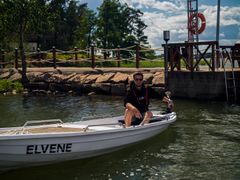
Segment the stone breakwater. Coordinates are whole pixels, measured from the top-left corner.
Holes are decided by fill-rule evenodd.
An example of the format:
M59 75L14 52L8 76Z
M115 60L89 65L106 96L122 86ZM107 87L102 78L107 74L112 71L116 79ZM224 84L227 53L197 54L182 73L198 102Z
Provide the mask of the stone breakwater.
M130 83L133 79L133 74L137 71L143 72L144 76L145 84L152 87L155 91L159 93L164 90L164 72L161 70L137 70L133 71L124 70L126 71L110 70L80 70L82 71L60 70L60 69L48 71L44 71L36 69L27 73L27 77L29 81L29 83L27 87L28 91L36 93L65 93L86 94L93 93L100 94L115 95L124 96ZM21 76L20 72L14 69L9 69L4 71L2 70L0 75L0 79L8 79L12 81L21 81Z

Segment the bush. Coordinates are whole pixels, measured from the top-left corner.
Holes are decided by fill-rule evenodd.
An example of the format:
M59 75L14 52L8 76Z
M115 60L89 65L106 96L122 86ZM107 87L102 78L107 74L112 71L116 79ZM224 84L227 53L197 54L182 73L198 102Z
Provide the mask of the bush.
M0 92L10 92L14 90L16 90L17 93L19 93L23 91L23 85L19 82L13 82L9 80L3 79L5 80L0 80Z

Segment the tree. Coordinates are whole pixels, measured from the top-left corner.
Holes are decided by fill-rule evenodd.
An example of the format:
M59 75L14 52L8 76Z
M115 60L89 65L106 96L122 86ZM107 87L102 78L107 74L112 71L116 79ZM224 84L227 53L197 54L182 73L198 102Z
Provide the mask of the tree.
M29 18L30 16L33 12L31 11L34 6L36 5L36 1L34 0L29 1L27 0L8 0L4 1L5 0L1 1L1 7L3 7L4 11L5 12L1 12L3 25L4 25L4 28L3 28L6 32L6 34L11 34L11 32L15 32L18 35L19 39L19 45L20 55L22 62L22 81L24 85L27 84L28 80L26 76L26 61L25 56L23 43L24 41L24 34L27 26L29 22ZM16 29L17 31L14 30Z
M141 19L141 17L143 14L140 10L136 10L127 6L127 4L122 4L117 0L104 0L102 4L98 9L99 11L97 23L97 29L96 34L97 42L99 46L105 48L103 49L110 48L115 48L119 45L122 47L126 47L130 45L135 45L136 42L141 43L147 43L147 36L144 36L144 30L147 26L145 24Z
M65 47L66 35L67 32L66 32L64 28L66 27L65 12L68 0L51 0L48 6L48 12L51 13L51 14L48 19L51 25L51 31L53 34L53 45L62 48L60 47Z
M90 46L91 42L94 38L94 33L96 26L96 13L85 6L86 7L79 7L79 12L81 12L81 14L79 18L79 23L74 33L75 41L74 40L75 45L81 48L85 48Z

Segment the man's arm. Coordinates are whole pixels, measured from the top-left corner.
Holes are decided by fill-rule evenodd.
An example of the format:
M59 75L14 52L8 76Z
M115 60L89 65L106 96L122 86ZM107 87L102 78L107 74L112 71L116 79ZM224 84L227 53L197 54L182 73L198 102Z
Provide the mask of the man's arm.
M132 114L134 114L136 118L142 119L143 118L139 110L134 106L130 103L126 103L126 108L132 112L134 113Z

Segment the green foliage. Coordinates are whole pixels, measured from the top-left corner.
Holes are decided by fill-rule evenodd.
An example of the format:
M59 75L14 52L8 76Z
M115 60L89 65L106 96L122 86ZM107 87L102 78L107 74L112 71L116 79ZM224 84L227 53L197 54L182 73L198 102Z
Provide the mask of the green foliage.
M13 82L9 80L3 79L5 80L0 80L0 92L11 92L12 90L16 90L17 94L18 93L23 91L23 87L21 83L19 82Z
M117 48L117 46L124 47L133 46L137 42L143 44L147 44L147 38L144 34L144 30L146 26L141 18L143 14L140 10L134 9L125 4L122 3L118 0L104 0L102 4L98 9L98 12L94 12L88 8L86 3L81 4L80 2L69 0L5 0L0 2L0 48L7 49L10 43L19 43L19 51L24 51L23 44L25 42L37 42L37 46L44 50L50 49L53 45L58 49L67 50L71 49L75 46L82 49L89 47L92 41L97 41L98 47L109 48ZM142 53L142 57L147 57L146 53ZM127 52L125 56L129 56Z
M115 48L119 45L122 47L133 46L137 41L139 42L146 43L147 39L143 31L146 27L145 23L140 19L143 14L140 10L136 10L127 6L126 4L122 4L117 0L104 0L102 4L98 9L99 11L97 23L97 28L96 35L98 39L98 46L105 48Z

